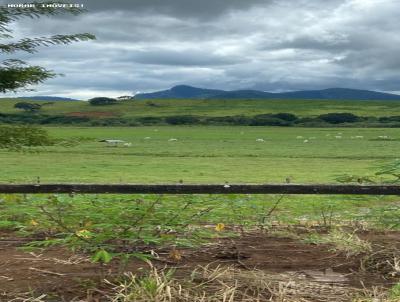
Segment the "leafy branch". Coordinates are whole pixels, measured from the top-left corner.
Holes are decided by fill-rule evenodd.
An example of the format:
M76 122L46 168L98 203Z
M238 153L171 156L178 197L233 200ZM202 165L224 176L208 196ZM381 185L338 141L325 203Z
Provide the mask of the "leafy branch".
M0 62L0 92L5 93L9 91L15 92L19 89L25 88L31 85L37 85L49 79L54 78L57 74L40 66L31 66L22 60L13 59ZM39 18L42 16L51 16L63 14L67 14L78 15L86 10L72 6L56 6L61 2L33 2L31 6L21 7L16 7L0 6L0 39L13 39L12 31L10 27L10 23L25 17L34 18ZM56 45L66 45L74 42L94 40L95 36L89 33L77 33L79 34L55 35L48 37L29 37L14 41L4 43L0 43L0 53L14 53L18 51L22 51L30 53L35 53L38 47L42 46L46 47Z
M69 44L73 42L86 41L95 39L94 35L87 33L81 33L83 34L61 35L56 35L49 37L29 38L25 38L17 42L13 43L4 44L0 44L0 52L8 53L12 53L18 51L24 51L30 53L37 52L36 48L40 46L46 46L44 47L55 45L65 44Z

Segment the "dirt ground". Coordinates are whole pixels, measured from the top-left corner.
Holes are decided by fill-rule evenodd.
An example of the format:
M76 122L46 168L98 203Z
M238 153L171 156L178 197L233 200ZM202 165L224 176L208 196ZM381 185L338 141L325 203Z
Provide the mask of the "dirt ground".
M195 267L208 265L215 266L233 266L245 270L261 270L272 274L277 273L284 273L293 276L297 275L317 283L339 284L346 287L359 288L377 286L390 287L396 280L388 278L378 271L367 272L360 270L362 255L348 258L343 253L333 252L331 246L307 244L295 239L274 237L269 234L257 233L249 233L237 238L223 238L201 248L180 250L182 257L179 261L170 257L171 249L160 249L154 251L159 259L152 262L158 267L176 267L176 275L185 278ZM0 236L0 301L25 301L21 300L12 300L18 297L29 297L30 293L37 295L46 294L47 301L80 301L101 301L102 291L102 282L105 278L110 280L114 279L124 271L138 272L147 268L147 264L139 260L133 260L125 265L115 261L103 266L91 263L87 255L73 253L63 248L57 247L29 252L20 249L30 238L18 238L12 233L2 232ZM400 248L400 232L364 232L359 235L379 248L393 246Z

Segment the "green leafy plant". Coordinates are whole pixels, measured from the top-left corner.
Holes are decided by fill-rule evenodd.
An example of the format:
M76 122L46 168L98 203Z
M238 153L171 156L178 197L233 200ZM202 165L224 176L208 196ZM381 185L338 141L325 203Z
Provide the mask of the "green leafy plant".
M376 175L358 175L346 174L342 174L344 175L340 175L335 178L336 181L342 183L349 183L368 184L373 184L377 182Z
M396 161L380 166L378 171L374 174L379 176L388 177L389 178L388 182L395 183L396 183L400 182L400 160L394 160Z
M387 183L396 183L400 182L400 160L396 159L395 161L378 166L374 169L378 171L365 175L360 175L346 174L340 175L336 177L336 181L343 183L355 183L364 184Z
M110 262L112 259L113 258L111 254L105 250L104 249L100 249L93 255L92 260L94 262L98 262L106 264Z
M16 221L20 235L38 235L38 240L29 243L29 247L45 247L53 245L65 245L74 250L82 250L95 254L92 260L107 263L111 257L136 257L142 259L147 259L149 247L162 245L191 246L198 244L215 235L215 230L201 226L205 221L213 219L212 211L216 204L212 201L208 203L194 196L187 196L179 200L161 196L142 196L131 198L104 197L100 198L85 195L69 196L64 195L34 196L5 195L0 205L0 221Z

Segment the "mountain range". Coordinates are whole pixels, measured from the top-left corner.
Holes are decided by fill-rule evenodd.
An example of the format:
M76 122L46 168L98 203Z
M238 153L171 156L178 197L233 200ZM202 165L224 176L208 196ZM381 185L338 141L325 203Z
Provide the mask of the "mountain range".
M45 96L33 96L31 97L18 97L18 99L28 99L33 100L50 101L77 101L79 100L65 97Z
M315 99L338 100L400 100L400 95L366 90L343 88L332 88L320 90L306 90L287 92L274 93L255 90L241 90L227 91L223 90L199 88L186 85L178 85L166 90L149 93L139 93L134 96L135 99Z

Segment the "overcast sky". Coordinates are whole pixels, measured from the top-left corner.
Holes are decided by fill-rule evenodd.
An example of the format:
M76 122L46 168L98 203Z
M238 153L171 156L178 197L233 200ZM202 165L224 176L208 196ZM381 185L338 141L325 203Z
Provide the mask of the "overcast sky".
M400 93L400 0L187 0L78 0L72 3L83 3L88 12L79 16L67 16L18 21L12 27L17 37L90 32L97 36L98 40L39 49L35 54L17 53L13 56L55 71L64 75L36 87L36 92L21 92L16 95L47 95L75 97L84 99L96 96L117 96L166 89L179 84L186 84L201 87L227 89L255 89L267 91L282 91L339 87L366 89ZM23 2L0 0L1 4Z

